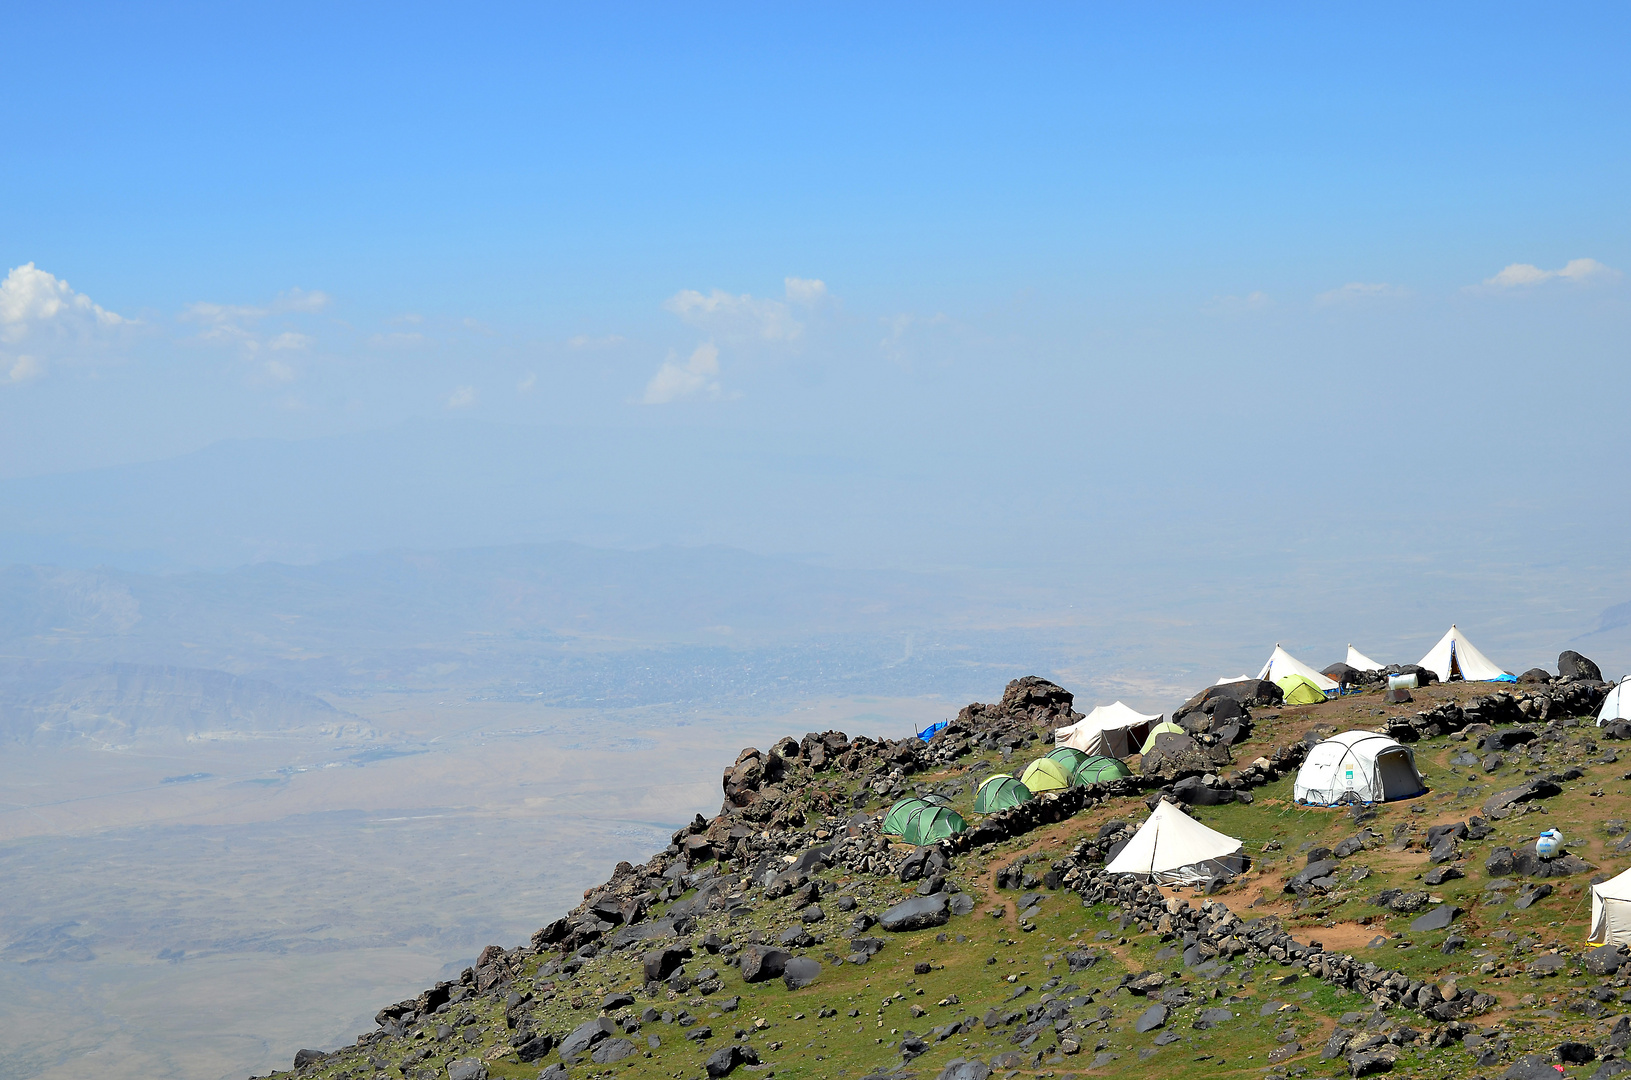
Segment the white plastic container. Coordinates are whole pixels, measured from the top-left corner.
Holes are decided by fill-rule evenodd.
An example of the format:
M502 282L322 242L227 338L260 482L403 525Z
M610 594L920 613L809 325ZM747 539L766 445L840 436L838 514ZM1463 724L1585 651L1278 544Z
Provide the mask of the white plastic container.
M1561 852L1563 845L1563 835L1557 829L1549 829L1538 836L1536 846L1537 854L1543 859L1552 859Z
M1418 680L1415 673L1392 675L1388 676L1388 689L1414 689L1418 687Z

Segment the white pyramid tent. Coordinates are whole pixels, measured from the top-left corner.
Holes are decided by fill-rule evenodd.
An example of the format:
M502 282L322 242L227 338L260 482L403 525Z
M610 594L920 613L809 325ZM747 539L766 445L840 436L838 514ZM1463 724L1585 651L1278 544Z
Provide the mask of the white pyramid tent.
M1238 676L1220 678L1214 685L1222 686L1237 682L1249 681L1253 677L1245 673Z
M1631 869L1607 881L1591 887L1592 908L1588 943L1600 945L1631 945Z
M1289 675L1296 674L1307 678L1323 691L1334 691L1338 689L1338 683L1288 654L1277 644L1273 653L1258 676L1259 679L1275 682Z
M1294 782L1294 797L1298 804L1327 806L1354 801L1369 803L1413 797L1424 793L1426 789L1416 768L1412 751L1386 735L1368 731L1348 731L1321 742L1309 750Z
M1159 721L1162 714L1144 715L1119 701L1109 705L1097 706L1083 719L1075 724L1055 730L1055 747L1069 747L1090 754L1122 758L1136 753L1149 726Z
M1454 672L1467 681L1516 681L1512 675L1497 666L1469 642L1453 623L1450 629L1420 662L1419 666L1434 672L1441 681L1449 682Z
M1608 693L1598 715L1598 726L1619 720L1631 720L1631 692L1628 692L1628 685L1631 685L1631 676L1625 676L1615 688Z
M1350 643L1348 647L1345 663L1352 668L1363 671L1379 671L1385 667L1361 653Z
M1229 878L1241 872L1245 865L1242 842L1205 826L1187 815L1175 804L1162 800L1152 814L1106 868L1106 872L1134 874L1163 883L1196 883L1213 878Z

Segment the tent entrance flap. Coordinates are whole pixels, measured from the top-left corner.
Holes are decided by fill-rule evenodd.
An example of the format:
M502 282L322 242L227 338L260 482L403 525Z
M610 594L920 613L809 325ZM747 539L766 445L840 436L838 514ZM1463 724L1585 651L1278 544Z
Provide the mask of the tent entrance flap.
M1376 759L1377 776L1380 781L1383 800L1395 800L1421 794L1425 789L1408 754L1401 750L1381 753Z
M1457 679L1468 681L1515 681L1512 675L1496 665L1470 642L1457 626L1453 624L1449 630L1421 660L1419 666L1434 672L1440 681L1447 682Z

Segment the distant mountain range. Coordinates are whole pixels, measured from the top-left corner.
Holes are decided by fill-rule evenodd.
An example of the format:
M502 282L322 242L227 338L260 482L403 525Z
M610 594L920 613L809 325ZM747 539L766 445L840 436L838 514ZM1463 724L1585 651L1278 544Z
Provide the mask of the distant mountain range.
M0 743L122 745L145 740L301 731L310 734L361 734L366 726L320 698L262 680L237 677L220 671L165 666L0 659Z

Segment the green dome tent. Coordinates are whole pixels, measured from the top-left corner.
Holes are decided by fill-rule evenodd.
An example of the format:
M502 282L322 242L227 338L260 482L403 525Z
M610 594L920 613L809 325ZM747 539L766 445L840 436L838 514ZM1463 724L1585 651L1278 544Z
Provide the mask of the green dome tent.
M1020 781L1034 794L1071 787L1071 778L1065 767L1058 762L1045 757L1032 761L1021 774Z
M979 785L974 798L974 809L976 813L987 814L1006 809L1032 799L1032 793L1021 781L1009 774L994 774Z
M1086 761L1091 756L1086 753L1071 747L1056 747L1045 755L1046 759L1054 761L1063 767L1067 775L1073 779L1082 762Z
M1074 773L1074 780L1080 786L1096 783L1106 783L1131 777L1131 772L1123 762L1116 758L1105 756L1093 756L1083 761Z
M1187 734L1181 726L1170 721L1164 721L1152 727L1140 750L1140 754L1147 754L1153 749L1158 735L1165 733Z
M952 805L950 800L944 796L934 793L918 796L921 801L934 806L949 807Z
M966 831L966 824L960 815L947 808L924 804L910 812L901 835L903 841L919 846L927 845Z
M1325 701L1327 696L1314 682L1301 674L1291 674L1277 680L1276 684L1283 691L1285 705L1315 704Z
M914 796L910 796L899 800L892 805L886 814L880 830L885 835L903 835L907 819L914 810L930 805L923 800Z

